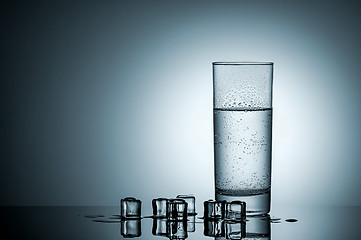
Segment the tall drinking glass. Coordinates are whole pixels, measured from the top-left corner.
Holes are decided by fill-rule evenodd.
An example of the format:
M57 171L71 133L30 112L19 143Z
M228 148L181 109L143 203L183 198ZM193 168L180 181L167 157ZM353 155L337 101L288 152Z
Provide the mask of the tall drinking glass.
M217 200L233 201L238 200L246 202L247 215L260 215L268 213L270 209L271 171L272 125L272 97L273 63L267 62L213 62L213 89L214 135L215 191Z

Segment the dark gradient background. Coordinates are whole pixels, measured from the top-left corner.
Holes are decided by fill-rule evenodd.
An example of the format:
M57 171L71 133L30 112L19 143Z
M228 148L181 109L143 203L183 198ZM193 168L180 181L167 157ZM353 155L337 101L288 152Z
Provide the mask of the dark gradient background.
M200 202L213 196L212 61L271 61L275 62L274 77L274 109L272 203L278 205L361 205L361 110L360 106L361 98L361 5L355 1L181 1L25 2L1 2L1 128L0 205L118 205L120 197L133 196L142 199L146 206L150 205L150 199L162 196L171 197L181 193L194 193Z

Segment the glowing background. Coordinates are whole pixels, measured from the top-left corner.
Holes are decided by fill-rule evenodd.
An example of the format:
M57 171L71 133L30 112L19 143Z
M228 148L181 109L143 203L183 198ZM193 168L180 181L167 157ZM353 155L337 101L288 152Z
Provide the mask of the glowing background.
M361 52L360 5L353 1L341 2L225 1L120 1L101 3L31 3L4 4L1 15L4 29L1 59L2 144L0 174L1 186L0 205L117 205L120 198L133 195L149 205L150 199L162 196L171 197L181 193L193 193L202 201L213 196L212 74L211 61L274 61L274 101L272 203L280 205L304 204L357 205L361 204L361 156L360 61Z

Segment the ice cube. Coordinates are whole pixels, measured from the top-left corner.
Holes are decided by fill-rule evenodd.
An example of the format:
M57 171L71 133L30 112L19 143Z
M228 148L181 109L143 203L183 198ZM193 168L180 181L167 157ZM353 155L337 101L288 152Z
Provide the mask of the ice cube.
M128 198L121 199L121 204L120 202L121 208L121 216L123 219L130 218L140 218L141 216L141 201L136 199L132 197L126 197Z
M190 215L194 215L196 214L195 209L195 197L192 195L178 195L177 197L178 199L182 199L186 201L188 205L188 207L187 214Z
M139 219L126 219L121 222L121 235L125 238L132 238L141 236L141 220Z
M224 218L225 210L225 205L226 201L219 201L209 200L204 202L204 218L217 219L222 219Z
M241 201L231 201L233 202L228 202L226 203L226 207L225 218L228 220L244 220L246 217L246 203Z
M168 215L168 210L167 212L168 204L168 199L164 198L157 198L152 200L153 213L153 217L160 218L166 218Z
M169 219L178 220L187 220L187 204L185 200L181 199L169 199L168 202L168 217Z

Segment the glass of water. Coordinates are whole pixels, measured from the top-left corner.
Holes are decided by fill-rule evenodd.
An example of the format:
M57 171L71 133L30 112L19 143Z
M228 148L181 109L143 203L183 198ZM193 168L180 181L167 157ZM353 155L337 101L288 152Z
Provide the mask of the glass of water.
M247 208L247 215L260 215L268 213L270 209L271 171L272 125L272 97L273 63L269 62L213 62L213 101L214 123L214 148L215 186L216 200L237 201L245 201Z

